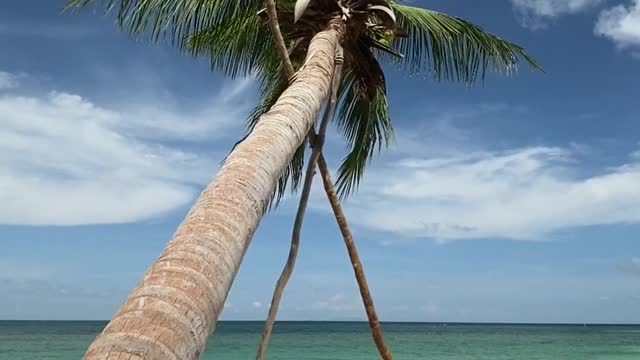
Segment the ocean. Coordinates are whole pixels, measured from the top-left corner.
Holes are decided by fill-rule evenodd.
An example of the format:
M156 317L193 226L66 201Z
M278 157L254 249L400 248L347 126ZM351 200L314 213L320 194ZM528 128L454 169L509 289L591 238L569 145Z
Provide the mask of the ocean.
M384 323L383 328L395 360L404 360L593 360L640 360L640 326L574 325L549 325L445 324L401 323ZM371 339L367 323L361 322L280 322L276 325L268 355L268 359L287 360L369 360L379 358ZM80 359L86 348L95 336L104 326L106 322L56 322L0 321L0 359L5 360L75 360ZM232 360L253 359L262 328L262 322L221 322L216 332L209 342L203 359Z

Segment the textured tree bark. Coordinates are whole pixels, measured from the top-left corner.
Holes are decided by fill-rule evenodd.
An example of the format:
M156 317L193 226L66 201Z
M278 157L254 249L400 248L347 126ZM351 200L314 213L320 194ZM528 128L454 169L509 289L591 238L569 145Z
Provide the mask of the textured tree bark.
M278 179L311 127L329 90L334 67L334 53L339 37L339 29L333 27L316 35L312 41L304 68L299 71L295 80L269 112L264 115L251 133L230 155L214 180L200 195L161 255L149 269L104 330L92 343L83 357L88 360L135 359L197 360L204 351L207 338L212 333L245 252L258 225Z
M330 170L323 156L318 159L318 165L323 181L323 185L335 217L343 237L352 265L359 289L365 308L369 324L374 342L383 360L392 360L392 355L385 342L380 322L377 315L372 297L370 293L362 263L359 257L356 246L351 233L345 216L343 212L331 178Z
M266 322L263 331L255 359L260 360L264 359L272 332L283 293L295 267L304 217L308 202L317 162L322 153L322 149L327 127L333 114L337 101L337 94L339 90L342 77L342 71L343 55L341 46L337 44L335 59L335 71L333 77L329 100L320 125L318 135L314 134L313 126L309 133L310 143L312 148L312 152L309 159L303 182L303 186L299 203L297 210L293 228L290 249L286 263L275 287Z
M288 54L287 47L280 29L277 13L276 4L274 0L265 0L266 10L268 17L271 33L274 38L274 42L279 54L285 74L290 80L294 75L294 69Z

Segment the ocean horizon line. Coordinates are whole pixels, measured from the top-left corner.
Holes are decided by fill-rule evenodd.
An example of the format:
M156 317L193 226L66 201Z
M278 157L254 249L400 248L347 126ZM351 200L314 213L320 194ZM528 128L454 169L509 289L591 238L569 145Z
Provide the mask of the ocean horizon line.
M459 322L455 321L451 322L443 321L381 321L382 324L404 324L427 325L458 326L573 326L577 327L592 326L611 326L640 327L640 323L623 323L619 322L603 323L596 322L592 323L588 322ZM72 320L50 319L0 319L0 323L19 322L26 323L51 322L64 323L106 323L110 321L102 319L92 320ZM278 320L277 323L350 323L354 324L359 323L367 324L368 320ZM221 320L217 323L263 323L265 320Z

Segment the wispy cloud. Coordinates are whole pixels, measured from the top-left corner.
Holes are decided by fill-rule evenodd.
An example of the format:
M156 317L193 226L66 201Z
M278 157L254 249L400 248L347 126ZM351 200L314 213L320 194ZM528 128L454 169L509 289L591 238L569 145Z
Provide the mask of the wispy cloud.
M0 214L0 224L51 225L68 225L131 222L160 215L185 205L191 200L200 185L206 182L218 165L215 149L194 146L203 140L222 139L240 126L241 111L233 100L214 97L202 108L186 111L168 107L162 104L129 102L110 107L103 107L79 95L54 90L44 95L23 95L15 88L0 94L0 198L3 204ZM194 144L192 151L185 151L172 144L178 142Z
M261 309L263 307L262 303L258 301L253 301L255 302L252 302L251 306L255 309Z
M477 152L466 155L428 158L408 157L399 162L386 165L371 171L357 199L348 203L351 218L367 228L395 233L401 236L442 240L496 238L523 239L539 239L556 230L589 225L640 222L640 190L636 185L640 180L640 163L629 163L587 178L578 177L579 164L572 162L572 150L567 148L534 147L498 152Z
M298 311L324 312L332 315L329 316L336 317L334 316L358 317L362 316L364 309L360 298L349 298L345 296L344 292L339 292L327 298L313 301L308 307L303 306L298 307Z
M619 265L620 270L628 274L639 276L640 276L640 257L633 257L631 258L626 260L622 263Z
M0 91L14 88L18 86L18 81L16 76L10 73L6 72L0 71Z
M627 301L636 295L633 278L608 274L599 274L585 277L559 272L550 277L546 274L536 273L521 273L517 275L501 272L465 271L443 272L397 272L384 270L370 275L369 282L379 316L384 321L505 321L538 322L542 321L575 322L637 321L638 316L631 316L633 305ZM301 272L291 283L287 299L289 306L281 311L280 318L290 320L366 320L366 314L353 277L338 272L316 273ZM610 308L602 309L601 296L608 296ZM230 314L228 318L238 319L247 317ZM521 310L524 305L530 310L524 314Z
M64 19L58 18L53 22L40 19L36 21L29 19L21 18L18 22L17 20L1 19L4 21L0 25L0 35L24 38L41 38L53 40L74 41L84 41L89 37L104 35L99 28L95 26L95 21L82 23L73 17Z
M129 291L133 281L122 284L116 284L112 281L96 281L101 278L98 274L80 273L64 266L42 264L27 258L21 259L14 259L7 257L0 257L0 291L3 295L0 299L0 319L14 319L18 320L39 319L63 320L76 319L107 319L112 315L118 305ZM47 306L40 306L45 298ZM116 273L109 274L112 278Z
M640 55L640 0L628 0L624 3L616 5L601 11L595 24L594 31L596 35L607 38L614 42L619 49L631 49L631 56L637 59ZM547 27L550 21L562 16L576 14L595 8L606 3L606 0L510 0L523 26L534 30Z
M437 147L431 147L427 139L421 148L418 141L408 141L406 146L403 138L398 140L398 148L385 158L374 161L364 178L358 193L348 199L344 205L351 221L364 229L396 235L396 241L421 238L439 241L496 238L522 240L544 240L554 232L583 226L634 223L640 223L640 160L635 153L621 159L607 168L584 170L588 165L583 154L590 148L589 144L568 143L564 146L531 146L494 149L481 142L469 142L464 130L457 130L454 121L446 126L436 125L442 130ZM329 211L319 184L313 191L311 206L322 211ZM420 138L421 129L405 129L404 134L414 134L416 139ZM502 117L513 113L513 108L504 108Z
M595 29L595 34L611 39L620 49L640 49L640 0L632 0L626 5L620 4L605 10L600 13ZM637 56L638 52L633 52L634 56Z
M549 21L564 15L576 14L601 4L604 0L510 0L520 18L523 26L534 29L542 28L547 26Z
M427 315L428 316L434 316L440 314L442 311L440 305L436 303L430 302L429 302L421 306L420 307L420 311Z

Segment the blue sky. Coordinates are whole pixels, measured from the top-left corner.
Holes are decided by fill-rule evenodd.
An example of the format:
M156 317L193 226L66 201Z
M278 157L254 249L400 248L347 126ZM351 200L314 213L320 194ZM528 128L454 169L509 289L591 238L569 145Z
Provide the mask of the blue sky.
M467 90L463 85L408 78L388 67L390 109L397 134L397 143L374 160L357 194L344 204L355 235L381 318L390 321L640 322L640 139L637 128L640 85L640 2L636 0L492 0L478 8L475 0L414 2L469 19L495 33L525 46L543 65L547 73L534 73L525 67L514 77L489 76L483 84ZM255 100L255 85L251 79L227 79L209 71L206 61L178 53L174 48L131 40L115 28L113 19L88 10L78 15L61 14L55 1L26 0L0 3L0 221L0 319L109 319L149 264L156 258L204 184L215 174L222 156L243 133L243 119ZM298 265L283 301L280 318L295 320L364 320L364 313L342 241L319 186L315 187L306 221ZM264 319L274 284L287 254L296 199L292 196L264 219L252 243L226 305L223 319ZM340 137L332 132L325 151L334 169L345 152Z

